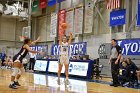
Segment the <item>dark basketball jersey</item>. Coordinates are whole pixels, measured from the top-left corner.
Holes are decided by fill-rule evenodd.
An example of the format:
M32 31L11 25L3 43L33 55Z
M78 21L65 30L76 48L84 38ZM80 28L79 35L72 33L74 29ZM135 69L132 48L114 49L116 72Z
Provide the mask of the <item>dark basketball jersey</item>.
M13 58L13 63L15 60L19 60L22 64L22 59L25 58L26 54L27 56L28 50L24 48L23 49L24 44L21 49L18 53L19 54L16 54Z

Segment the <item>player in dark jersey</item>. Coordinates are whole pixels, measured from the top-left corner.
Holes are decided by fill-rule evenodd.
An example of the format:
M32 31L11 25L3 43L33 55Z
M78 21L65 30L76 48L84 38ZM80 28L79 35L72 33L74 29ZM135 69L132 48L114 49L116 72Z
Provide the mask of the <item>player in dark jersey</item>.
M20 78L23 66L22 61L24 57L25 59L25 55L26 56L28 52L34 53L38 53L43 54L43 52L35 51L30 48L30 46L34 44L40 40L40 38L39 38L36 40L32 42L31 39L27 38L24 39L24 44L21 48L21 49L13 58L13 69L11 77L11 85L10 83L9 88L16 89L18 88L15 86L20 86L20 84L18 82L19 78Z

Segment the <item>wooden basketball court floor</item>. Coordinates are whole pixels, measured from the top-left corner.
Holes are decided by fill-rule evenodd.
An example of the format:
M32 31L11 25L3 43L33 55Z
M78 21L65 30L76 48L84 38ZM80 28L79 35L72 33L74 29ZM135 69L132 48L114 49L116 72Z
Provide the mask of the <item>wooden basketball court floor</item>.
M11 71L6 69L0 69L0 93L140 93L140 90L138 89L129 88L121 87L112 87L107 84L102 84L93 82L89 82L78 80L71 79L69 80L69 84L68 86L64 84L64 78L61 78L61 84L59 87L57 84L57 77L44 75L31 73L25 72L19 81L22 86L18 87L18 89L11 89L8 87L10 82L10 76Z

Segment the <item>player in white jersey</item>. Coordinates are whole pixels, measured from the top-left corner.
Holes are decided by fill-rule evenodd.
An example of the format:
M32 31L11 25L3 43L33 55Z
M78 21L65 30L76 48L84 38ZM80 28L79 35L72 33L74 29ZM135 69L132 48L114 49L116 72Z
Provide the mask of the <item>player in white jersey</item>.
M58 83L60 86L60 79L61 71L64 63L65 69L66 79L66 83L68 80L68 76L69 76L68 72L69 64L69 59L68 52L69 46L71 43L72 37L72 33L70 33L70 37L68 42L66 36L63 36L63 39L61 35L60 37L60 42L59 40L60 48L60 58L59 62L60 60L59 64L58 75Z

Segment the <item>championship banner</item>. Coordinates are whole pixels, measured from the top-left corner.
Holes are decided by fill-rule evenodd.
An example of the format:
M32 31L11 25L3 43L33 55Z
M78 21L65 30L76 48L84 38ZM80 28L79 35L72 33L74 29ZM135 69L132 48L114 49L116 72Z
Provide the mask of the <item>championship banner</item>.
M122 40L118 40L117 43L120 47L121 45L122 50L122 54L125 55L140 55L140 39L126 39Z
M66 30L66 35L69 36L70 32L72 32L74 36L74 9L71 10L66 12L66 23L68 24L68 28Z
M39 1L38 0L34 0L33 3L32 8L32 12L34 12L38 10L39 5Z
M50 32L50 37L56 37L57 35L57 14L56 13L52 13L51 15L51 19Z
M138 7L137 20L137 25L140 25L140 0L138 0Z
M87 1L89 2L86 2L85 11L85 20L84 24L85 30L84 28L84 33L91 33L92 32L93 20L93 3L91 1Z
M56 3L56 0L48 0L48 6L51 6L56 5L57 1Z
M69 47L69 55L77 55L75 54L85 55L87 50L86 51L87 45L87 43L86 42L83 42L79 43L72 43ZM59 55L60 49L60 45L53 45L51 51L52 49L52 53L50 54L55 55Z
M66 10L64 9L62 10L60 10L58 16L58 34L59 36L63 35L61 36L65 35L65 29L64 31L61 27L61 24L65 22L66 16Z
M126 16L126 9L123 9L119 10L110 12L110 26L122 25L125 24Z
M48 7L47 6L47 0L39 0L39 5L40 9Z
M72 5L75 6L76 6L82 2L82 0L72 0ZM85 0L85 1L86 1L87 0Z
M83 7L75 9L75 16L74 21L75 19L74 24L74 28L75 34L82 34L83 24Z

